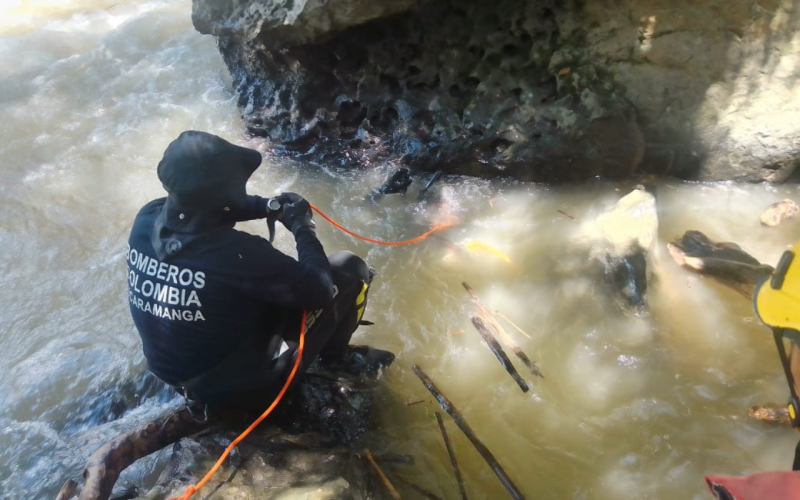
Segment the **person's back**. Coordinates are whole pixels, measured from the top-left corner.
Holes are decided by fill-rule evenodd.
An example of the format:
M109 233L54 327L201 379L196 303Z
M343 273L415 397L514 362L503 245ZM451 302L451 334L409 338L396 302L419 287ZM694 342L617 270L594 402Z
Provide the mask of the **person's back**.
M276 392L283 382L296 352L302 310L315 310L303 357L304 368L320 354L342 355L363 311L371 274L364 260L344 251L328 259L316 235L309 204L297 194L285 193L278 198L282 203L281 221L293 234L297 243L298 261L275 249L266 239L233 229L236 222L267 217L267 199L246 195L245 184L262 159L257 151L236 146L210 134L188 130L171 143L158 167L158 174L169 196L145 204L134 221L127 252L129 299L132 316L141 337L148 367L154 374L192 399L209 403L224 403L245 398L250 394Z

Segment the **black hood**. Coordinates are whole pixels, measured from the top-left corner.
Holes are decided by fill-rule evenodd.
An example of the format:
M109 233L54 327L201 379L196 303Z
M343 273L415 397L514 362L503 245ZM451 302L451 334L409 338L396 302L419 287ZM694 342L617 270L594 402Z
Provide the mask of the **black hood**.
M255 150L235 145L215 135L198 131L185 131L167 147L157 169L158 176L168 195L153 229L152 242L160 258L175 254L200 235L218 228L235 225L233 214L243 208L247 202L246 182L262 161L261 154Z
M198 131L185 131L167 147L157 169L158 176L175 205L192 212L221 210L225 207L232 209L243 206L246 198L246 182L262 161L261 154L255 150L235 145L215 135Z

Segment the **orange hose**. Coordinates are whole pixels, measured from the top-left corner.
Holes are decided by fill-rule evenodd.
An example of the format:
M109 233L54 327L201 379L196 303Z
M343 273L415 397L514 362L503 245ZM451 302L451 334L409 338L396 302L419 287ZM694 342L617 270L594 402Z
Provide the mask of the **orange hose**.
M269 408L232 442L226 449L215 464L197 485L189 485L181 497L173 497L167 500L187 500L208 482L213 475L220 467L233 448L255 429L275 408L289 387L299 367L302 357L304 345L306 314L304 309L302 316L302 321L297 359L285 384ZM422 240L437 231L444 229L453 225L452 223L441 224L414 238L407 240L394 242L377 240L356 233L347 229L326 215L311 203L310 207L322 217L333 225L347 234L368 242L390 246L408 245Z
M299 341L299 345L297 357L289 376L283 387L273 402L264 412L261 416L257 419L228 446L218 460L210 470L197 485L189 485L182 496L169 498L169 500L188 500L195 493L207 483L207 482L220 467L226 458L237 444L243 440L248 435L272 412L287 390L293 379L299 367L302 357L304 346L304 342L306 318L306 311L304 310L302 315Z
M452 223L446 223L437 225L428 231L414 238L408 240L392 242L373 239L356 233L344 227L319 210L315 205L311 204L311 208L326 220L339 229L348 234L362 240L373 243L390 246L396 246L412 244L427 238L431 234L435 232L449 227L453 225Z

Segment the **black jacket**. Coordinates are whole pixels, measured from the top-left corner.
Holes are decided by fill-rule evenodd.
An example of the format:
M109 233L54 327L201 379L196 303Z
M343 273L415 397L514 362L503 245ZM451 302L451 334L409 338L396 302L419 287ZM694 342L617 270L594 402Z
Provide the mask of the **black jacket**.
M143 207L136 217L130 236L126 254L127 260L130 310L143 343L144 353L151 371L167 383L177 385L210 369L254 336L269 336L279 334L290 311L325 308L332 303L333 287L329 262L312 227L298 229L295 236L299 261L275 249L266 239L234 229L235 222L263 218L266 214L266 199L249 195L246 205L227 220L205 220L199 225L177 217L178 211L164 198L154 200Z

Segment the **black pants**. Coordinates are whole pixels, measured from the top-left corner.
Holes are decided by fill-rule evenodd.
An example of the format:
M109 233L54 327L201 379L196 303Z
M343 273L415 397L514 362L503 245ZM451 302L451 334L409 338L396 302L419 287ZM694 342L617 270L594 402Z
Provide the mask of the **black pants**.
M302 311L292 311L286 315L278 328L281 333L268 337L253 339L209 371L181 384L178 390L190 399L214 405L220 405L250 408L264 408L269 405L280 390L291 372L298 350ZM330 308L306 312L306 330L302 360L294 381L298 379L319 355L334 357L343 355L366 307L367 289L371 279L371 273L365 261L351 252L343 251L329 256L335 290L334 302Z

